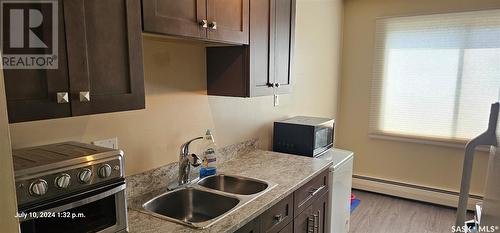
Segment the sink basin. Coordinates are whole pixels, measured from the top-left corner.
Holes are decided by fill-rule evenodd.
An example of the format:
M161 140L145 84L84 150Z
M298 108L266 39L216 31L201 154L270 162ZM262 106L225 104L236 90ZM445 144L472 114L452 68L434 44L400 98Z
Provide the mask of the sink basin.
M263 191L267 189L269 185L265 182L249 178L225 175L221 174L217 175L211 176L199 180L197 184L206 188L217 190L228 193L236 194L241 195L252 195Z
M143 206L144 209L151 212L165 217L168 219L191 226L201 228L207 226L210 222L207 221L213 220L228 212L239 204L240 200L234 197L226 196L190 187L166 193L156 197L147 202ZM199 224L204 222L207 224Z
M267 192L278 184L271 182L267 182L255 179L230 175L218 174L201 179L195 183L188 184L173 191L164 192L162 188L134 199L130 204L131 208L158 218L178 223L195 228L207 228L243 206Z

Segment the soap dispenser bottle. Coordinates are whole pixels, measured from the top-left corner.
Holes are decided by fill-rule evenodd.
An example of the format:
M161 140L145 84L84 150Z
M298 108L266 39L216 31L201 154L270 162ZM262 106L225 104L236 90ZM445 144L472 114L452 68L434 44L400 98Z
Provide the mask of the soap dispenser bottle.
M202 164L200 170L200 178L216 174L216 146L215 141L210 129L208 129L204 137L204 151L202 157Z

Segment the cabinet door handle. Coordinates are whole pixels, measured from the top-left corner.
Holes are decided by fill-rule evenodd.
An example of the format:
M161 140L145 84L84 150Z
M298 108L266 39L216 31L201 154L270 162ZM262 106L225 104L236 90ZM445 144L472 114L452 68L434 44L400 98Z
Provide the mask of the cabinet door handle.
M199 25L203 28L207 28L208 26L208 22L205 18L203 21L202 19L199 23Z
M60 104L69 103L69 97L68 92L58 92L56 93L57 99L57 103Z
M307 233L315 233L314 224L315 224L315 220L314 216L311 216L307 218Z
M314 221L314 226L313 224L314 233L319 233L319 214L315 214L313 215Z
M216 30L217 30L217 25L216 21L215 21L208 23L208 25L209 29Z
M79 94L80 103L81 102L90 102L90 92L88 91L81 91Z
M319 212L318 214L314 214L308 217L307 220L307 233L319 233Z
M322 186L316 189L314 189L310 191L309 192L311 197L314 196L326 187L327 186L323 185Z
M322 186L316 189L317 188L313 188L313 189L309 191L309 195L303 200L298 204L301 205L302 205L307 202L321 191L327 187L324 185L322 185Z
M281 85L278 83L274 83L275 88L276 87L279 87Z

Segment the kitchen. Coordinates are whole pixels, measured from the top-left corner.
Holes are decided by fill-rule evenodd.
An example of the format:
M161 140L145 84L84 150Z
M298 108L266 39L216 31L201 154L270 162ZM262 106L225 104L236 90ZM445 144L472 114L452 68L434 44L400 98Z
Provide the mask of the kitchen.
M79 92L88 90L89 84L72 84L75 74L79 79L130 76L118 69L107 71L92 69L106 63L109 58L100 54L109 46L124 46L122 37L116 37L114 43L78 43L83 33L78 25L82 7L77 0L63 6L66 12L74 11L73 17L65 18L66 31L58 36L68 35L62 41L67 41L68 69L75 73L65 85L76 88L68 99L71 103L71 109L56 112L66 117L49 117L55 119L30 121L7 124L6 113L2 114L2 129L1 184L8 192L2 193L1 209L8 210L1 214L2 226L6 225L6 232L17 232L17 220L11 218L17 209L10 147L16 149L69 141L92 142L110 139L124 152L125 177L135 176L156 169L160 184L167 184L166 174L178 175L178 168L159 169L179 161L179 147L188 140L204 134L207 129L212 129L219 150L247 152L253 148L269 152L273 147L273 122L301 115L335 118L335 147L355 152L353 186L360 189L434 203L439 201L405 196L403 192L368 189L369 184L361 177L371 177L445 190L459 191L464 149L458 148L368 138L365 126L368 122L374 39L374 18L385 16L420 15L438 12L458 12L470 10L500 8L498 1L443 1L439 3L428 1L416 4L409 1L297 0L295 5L294 36L288 38L293 63L289 80L279 83L280 87L241 88L245 83L227 80L221 83L209 77L219 74L215 68L226 65L217 52L225 49L226 44L217 39L200 38L207 35L175 35L189 32L188 26L174 27L178 32L157 32L170 29L161 25L162 20L154 18L144 1L117 1L136 5L127 10L136 9L135 20L129 21L135 23L136 37L129 41L140 45L128 48L135 51L142 46L142 62L131 59L143 69L144 106L131 111L113 110L133 105L126 101L102 101L90 91L90 101L102 105L85 110L86 103L80 102ZM234 231L270 207L313 177L297 175L296 179L287 180L295 184L281 189L279 184L240 209L252 209L241 213L234 212L205 230L209 232ZM471 193L480 196L483 192L488 160L487 153L479 151L476 157ZM256 174L241 164L266 156L249 157L248 153L232 154L228 152L228 156L240 156L243 161L228 160L229 165L224 165L223 156L218 162L225 173L235 175ZM124 80L114 78L115 83L103 81L96 86L89 85L105 96L130 90ZM249 42L233 42L245 37L240 35L228 38L235 53L243 52L239 43L252 45L253 20L261 20L266 17L249 15ZM81 46L87 46L95 54L87 59L91 71L77 65L84 55L80 51ZM141 215L132 210L129 214L129 231L142 232L130 217L141 216L139 223L150 215ZM84 14L109 15L108 20L115 19L113 13L123 12L123 8L112 11L100 10L83 12ZM154 224L158 220L152 218L149 231L176 232ZM113 64L123 64L123 53L109 54L114 60ZM228 218L243 215L241 222L229 226ZM107 31L90 18L86 23L96 25L95 30ZM181 225L164 220L166 225L178 230ZM234 75L248 82L247 71ZM243 66L260 62L267 59L243 61ZM249 14L263 12L251 10L252 2L269 2L250 0ZM106 37L97 36L87 40L108 41ZM224 24L219 21L215 30L224 30ZM262 97L241 98L236 96L252 96L254 92ZM95 76L83 77L77 75L94 72ZM111 93L98 86L116 89ZM128 182L127 191L130 197L132 187ZM297 161L303 157L290 157L290 161ZM255 69L249 72L263 72L267 69ZM230 72L242 72L237 66ZM364 203L362 198L358 211L362 210ZM275 58L266 51L264 57ZM141 105L139 90L136 100ZM292 12L292 4L285 11ZM263 200L262 205L251 204ZM185 231L203 231L181 228ZM192 151L198 150L194 142ZM196 28L205 26L202 21ZM148 180L153 187L158 184ZM356 228L355 223L351 223L351 229ZM0 111L8 111L4 105ZM113 113L93 114L105 111ZM277 199L265 199L275 195ZM323 164L320 171L329 165ZM111 29L108 36L114 36Z

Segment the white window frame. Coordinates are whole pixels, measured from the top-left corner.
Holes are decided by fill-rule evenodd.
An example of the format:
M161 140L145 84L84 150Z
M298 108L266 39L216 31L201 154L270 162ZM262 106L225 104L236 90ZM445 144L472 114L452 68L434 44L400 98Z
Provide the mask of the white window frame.
M382 131L379 126L381 106L382 106L382 90L383 81L381 81L384 77L385 59L387 54L384 52L377 52L384 50L380 48L385 46L385 38L380 38L379 21L393 18L419 16L420 15L408 15L404 16L378 17L376 19L375 41L372 83L371 92L371 96L368 137L374 139L378 139L420 144L458 148L464 149L469 139L460 139L444 138L429 136L425 136L406 134L401 134ZM464 50L463 47L460 51L459 63L461 67L463 63ZM484 151L489 151L490 148L485 146L480 146L475 150ZM443 12L433 14L463 13L465 12ZM463 78L461 74L458 76L459 81ZM460 92L460 90L457 86L455 93ZM485 9L486 11L491 10L500 10L500 9ZM455 105L457 105L459 101L455 101ZM457 124L456 120L453 124ZM380 92L374 94L373 92ZM487 126L485 125L485 130Z

